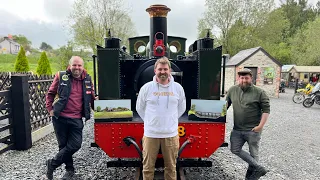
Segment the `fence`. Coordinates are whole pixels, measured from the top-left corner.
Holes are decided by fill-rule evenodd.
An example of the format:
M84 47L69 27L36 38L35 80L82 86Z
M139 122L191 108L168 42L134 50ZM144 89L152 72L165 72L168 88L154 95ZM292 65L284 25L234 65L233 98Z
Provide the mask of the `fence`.
M5 151L13 148L19 150L29 149L32 145L32 133L38 129L43 127L49 124L51 120L45 106L45 96L53 80L54 76L38 76L27 73L22 74L14 73L0 73L0 82L4 83L0 85L1 88L6 90L0 91L0 120L7 122L1 125L0 126L0 154Z
M0 91L0 154L8 150L12 149L14 144L13 139L13 130L11 108L11 101L10 103L11 98L11 94L10 90L2 90L4 91Z

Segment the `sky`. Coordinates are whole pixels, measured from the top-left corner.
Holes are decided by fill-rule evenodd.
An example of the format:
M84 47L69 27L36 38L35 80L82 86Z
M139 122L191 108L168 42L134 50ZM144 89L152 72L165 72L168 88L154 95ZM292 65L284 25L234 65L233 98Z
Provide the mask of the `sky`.
M57 48L66 44L68 40L72 39L70 32L65 26L66 19L72 10L72 5L75 0L0 0L0 36L6 36L9 34L22 34L32 41L32 46L38 49L42 41L51 45L52 47ZM197 21L201 18L205 9L204 5L206 0L124 0L130 7L130 13L132 20L135 24L138 36L149 35L150 29L150 19L148 13L144 10L153 4L163 4L168 6L172 10L168 13L167 20L167 25L168 35L174 36L178 36L187 38L187 47L197 39ZM309 3L314 3L318 0L309 0Z

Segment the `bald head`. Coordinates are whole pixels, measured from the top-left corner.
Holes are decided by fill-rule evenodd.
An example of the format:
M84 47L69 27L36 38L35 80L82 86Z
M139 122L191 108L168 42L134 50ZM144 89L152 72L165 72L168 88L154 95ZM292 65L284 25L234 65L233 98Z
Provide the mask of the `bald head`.
M83 71L83 68L84 62L82 58L78 56L72 56L69 62L70 67L72 74L72 76L76 78L80 77Z
M84 63L83 59L79 56L72 56L70 60L69 61L69 65L72 66L74 60L78 60L82 62L82 65L84 65Z

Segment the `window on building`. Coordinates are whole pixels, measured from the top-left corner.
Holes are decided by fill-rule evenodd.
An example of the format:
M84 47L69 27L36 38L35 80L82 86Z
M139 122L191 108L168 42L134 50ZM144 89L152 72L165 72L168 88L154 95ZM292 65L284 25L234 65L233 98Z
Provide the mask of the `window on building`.
M304 78L307 79L308 77L308 73L304 73Z

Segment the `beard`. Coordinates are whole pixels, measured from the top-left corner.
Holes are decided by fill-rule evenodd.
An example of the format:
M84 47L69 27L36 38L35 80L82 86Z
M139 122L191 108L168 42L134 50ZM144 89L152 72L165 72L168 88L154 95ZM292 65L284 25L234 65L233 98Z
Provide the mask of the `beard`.
M168 78L168 74L159 74L158 77L160 80L166 80Z
M73 76L78 77L81 75L82 71L78 70L73 70L71 71L73 75Z
M250 84L252 83L245 82L244 83L240 83L241 88L246 88L252 85Z

